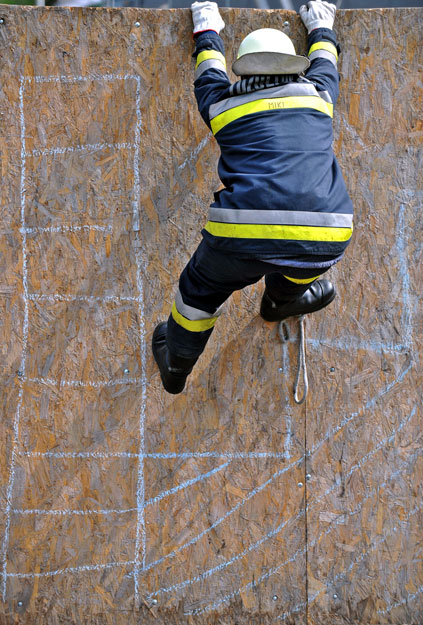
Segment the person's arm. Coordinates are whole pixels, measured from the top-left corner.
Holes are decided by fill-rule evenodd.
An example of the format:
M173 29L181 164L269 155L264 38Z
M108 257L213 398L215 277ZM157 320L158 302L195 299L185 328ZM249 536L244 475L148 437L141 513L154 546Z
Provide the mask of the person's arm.
M303 5L300 9L300 15L308 33L308 54L311 64L305 74L306 78L314 83L319 91L328 92L333 105L337 101L339 93L339 74L337 68L338 57L340 50L333 27L336 9L335 5L321 0L311 0L307 5Z
M224 54L224 45L219 33L224 27L224 23L221 17L216 2L195 2L191 7L194 27L193 31L196 49L193 54L195 61L194 88L199 111L207 125L210 127L209 112L209 106L219 100L223 92L231 85L226 72L226 62Z

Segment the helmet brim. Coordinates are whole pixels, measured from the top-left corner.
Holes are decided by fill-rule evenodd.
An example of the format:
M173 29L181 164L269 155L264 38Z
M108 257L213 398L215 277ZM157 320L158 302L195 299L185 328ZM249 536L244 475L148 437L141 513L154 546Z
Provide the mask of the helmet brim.
M245 54L240 57L233 63L232 70L237 76L258 75L272 75L295 74L300 74L306 70L310 65L309 59L303 56L276 52L255 52L253 53Z

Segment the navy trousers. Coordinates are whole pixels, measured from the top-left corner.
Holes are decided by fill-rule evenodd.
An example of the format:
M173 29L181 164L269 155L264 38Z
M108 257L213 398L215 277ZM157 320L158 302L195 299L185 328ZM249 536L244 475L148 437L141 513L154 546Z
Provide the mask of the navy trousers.
M265 276L266 290L271 299L277 303L292 301L301 296L326 269L304 268L274 265L264 260L241 258L215 250L202 241L180 276L178 292L168 322L167 344L171 353L184 358L196 358L202 353L213 330L214 324L219 315L219 309L232 293L256 282Z

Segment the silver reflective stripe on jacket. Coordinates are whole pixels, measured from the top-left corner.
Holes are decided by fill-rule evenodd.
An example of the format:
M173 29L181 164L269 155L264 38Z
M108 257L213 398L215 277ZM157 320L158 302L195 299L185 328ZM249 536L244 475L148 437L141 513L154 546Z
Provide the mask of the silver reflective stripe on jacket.
M231 97L211 105L209 108L209 115L211 119L231 109L253 101L265 99L289 97L308 96L319 96L321 95L311 83L291 83L267 89L263 89L243 95Z
M211 207L209 210L209 221L225 223L242 224L258 224L291 225L344 228L352 228L353 222L353 214L331 213L326 213L305 211L252 210L220 208Z

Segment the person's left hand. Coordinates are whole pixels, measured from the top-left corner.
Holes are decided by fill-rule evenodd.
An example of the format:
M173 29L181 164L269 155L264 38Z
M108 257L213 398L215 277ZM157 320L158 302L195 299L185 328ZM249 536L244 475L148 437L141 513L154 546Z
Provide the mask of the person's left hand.
M204 2L194 2L191 6L193 25L193 33L196 34L208 30L212 30L219 34L224 27L226 25L220 15L217 3L208 0Z

